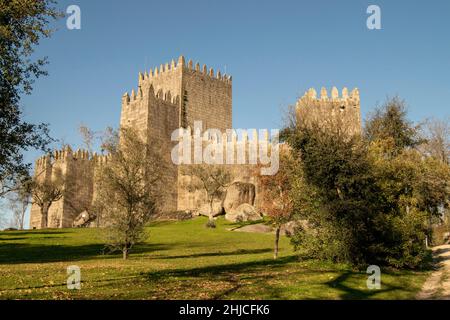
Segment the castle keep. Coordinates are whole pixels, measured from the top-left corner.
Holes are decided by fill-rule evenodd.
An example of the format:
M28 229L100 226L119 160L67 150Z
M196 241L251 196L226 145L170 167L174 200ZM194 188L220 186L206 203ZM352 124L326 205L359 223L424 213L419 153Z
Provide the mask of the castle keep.
M171 182L168 186L170 196L163 211L196 210L204 203L205 197L200 191L190 193L183 187L190 178L181 174L181 168L171 162L171 151L176 143L171 138L172 133L179 128L192 129L195 121L201 121L204 129L218 129L224 132L232 127L232 77L197 63L187 62L182 55L176 62L174 60L144 73L139 73L137 88L122 96L120 127L130 126L137 129L142 138L148 142L159 141L163 147L163 151L170 168L166 173ZM72 151L69 146L63 150L54 152L52 156L45 156L38 159L35 164L35 175L38 180L42 181L55 179L58 175L64 176L65 189L64 196L50 207L47 226L43 226L40 209L36 204L32 205L30 223L31 229L72 227L75 219L88 208L95 194L94 174L98 166L107 161L107 156L91 154L83 150ZM324 88L319 99L314 89L310 89L297 103L297 109L318 118L330 114L343 119L351 128L351 132L358 133L361 127L359 93L356 89L349 94L347 89L343 90L340 98L336 88L332 88L330 98ZM228 167L233 175L235 182L255 185L256 195L255 206L258 202L257 185L250 165L235 164ZM244 141L228 140L229 145L247 142L244 136Z

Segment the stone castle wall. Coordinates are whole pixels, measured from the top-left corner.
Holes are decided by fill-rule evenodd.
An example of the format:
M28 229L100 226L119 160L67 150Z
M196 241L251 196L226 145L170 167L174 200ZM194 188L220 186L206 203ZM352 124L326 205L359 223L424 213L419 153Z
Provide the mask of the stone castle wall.
M258 170L257 165L249 162L249 158L250 144L255 141L257 144L258 140L249 140L245 137L241 140L226 140L227 138L226 133L219 147L223 150L224 163L222 167L230 173L231 177L230 185L231 183L238 182L250 183L255 185L256 190L258 190L258 182L256 170ZM190 211L199 209L203 204L207 202L207 193L203 190L189 191L187 187L196 177L194 177L184 174L187 165L180 165L179 168L177 209L180 211L188 210ZM242 163L239 163L238 153L244 145L244 157ZM233 150L229 153L233 161L226 160L228 150ZM206 142L204 146L208 144L213 145L217 145L217 143ZM256 196L255 203L258 204L258 192L256 192ZM269 140L265 140L269 144ZM193 149L191 149L192 155L193 153Z
M171 183L167 185L169 199L166 203L164 210L180 210L187 207L178 203L184 196L185 190L179 186L180 168L174 165L171 160L171 151L175 144L171 139L172 133L179 127L193 127L195 121L202 121L203 129L211 128L223 130L232 128L232 100L231 77L224 75L219 71L215 74L213 69L208 69L206 65L201 68L198 62L194 68L192 60L187 63L182 55L176 64L174 60L166 64L139 75L137 90L132 90L130 96L127 92L122 99L121 127L130 126L139 130L148 143L154 141L161 144L168 165L167 178Z
M216 75L211 67L207 73L207 67L203 65L203 71L200 71L200 67L197 63L195 71L189 63L189 67L183 72L183 89L187 99L186 108L187 120L187 126L193 127L194 121L201 120L203 123L203 128L213 128L221 130L232 129L232 91L231 78L222 76L219 70Z
M334 86L331 91L331 96L329 97L326 89L322 88L319 98L315 89L311 88L299 99L296 105L297 115L302 121L313 122L317 122L324 126L338 126L350 134L361 134L361 128L360 98L358 89L353 89L350 94L347 88L343 88L341 96L339 96L339 90Z
M168 197L163 211L188 210L196 210L206 201L206 195L203 191L189 192L185 185L193 178L183 174L183 166L176 166L171 159L171 151L177 142L171 139L172 133L179 128L194 129L194 121L202 121L202 129L219 129L222 133L232 128L232 78L228 76L198 63L194 66L191 60L187 63L182 55L175 64L175 60L138 76L138 88L122 95L122 104L120 127L130 127L137 129L142 138L148 143L160 145L169 169L166 171ZM65 197L51 206L49 213L48 226L54 228L71 227L75 218L89 206L95 196L95 187L94 178L97 166L107 161L105 156L90 155L85 151L72 152L69 147L64 150L55 152L52 157L47 156L36 160L35 175L40 179L53 179L57 172L62 173L65 178ZM350 93L344 88L340 97L337 89L333 87L330 98L324 88L319 98L313 88L297 101L297 115L310 121L315 120L325 123L337 119L353 133L361 133L361 122L359 93L356 88ZM248 163L248 145L247 147L246 164L228 164L224 165L230 172L234 181L254 184L256 189L255 205L259 204L257 179L254 173L256 168L254 164ZM40 210L34 203L31 210L30 228L42 228ZM235 137L224 138L228 147L249 144L249 140L237 141ZM237 157L236 150L233 157Z
M63 150L54 152L51 156L45 156L37 160L35 166L35 176L38 181L43 182L44 180L51 181L56 180L58 175L63 176L63 182L64 196L59 200L53 203L49 209L48 218L48 227L53 228L61 228L72 227L73 220L82 212L88 208L92 202L94 190L94 179L95 169L99 159L103 157L95 155L91 157L87 151L81 149L73 153L69 146ZM30 228L35 229L41 228L41 215L40 208L34 203L31 208L30 223Z

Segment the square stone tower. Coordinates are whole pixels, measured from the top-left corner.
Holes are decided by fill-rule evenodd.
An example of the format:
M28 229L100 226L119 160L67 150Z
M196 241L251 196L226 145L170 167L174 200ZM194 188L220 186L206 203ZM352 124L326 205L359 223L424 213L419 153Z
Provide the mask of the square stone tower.
M34 203L31 208L30 217L30 229L53 228L66 228L71 227L75 218L83 211L90 207L92 201L94 182L93 184L95 163L86 150L78 150L74 153L69 146L62 150L57 150L53 152L52 156L48 155L42 157L36 160L35 167L35 179L41 183L55 181L58 177L62 178L64 192L62 198L52 203L49 209L48 214L47 225L44 225L41 213L40 207Z
M173 60L171 62L139 75L138 90L132 90L131 95L127 93L123 96L122 105L121 125L137 124L141 118L135 107L129 108L130 104L139 104L141 109L150 103L148 96L150 92L159 100L169 101L178 108L177 119L169 119L177 121L175 128L193 126L194 121L203 121L203 129L212 128L223 130L232 128L232 77L222 74L219 70L216 74L212 68L208 69L205 64L201 69L199 62L194 66L191 59L186 65L184 57L180 56L177 63ZM148 127L156 124L147 123ZM162 129L153 127L148 129Z
M195 121L202 121L203 130L211 128L223 131L232 128L232 80L230 76L222 75L220 71L215 72L212 68L208 69L206 65L201 68L199 62L194 66L192 60L187 63L182 55L176 64L174 60L169 63L139 75L138 88L132 90L131 94L125 93L122 98L122 106L120 126L135 128L148 143L153 141L161 143L166 160L170 168L167 173L170 183L167 187L170 195L163 210L172 211L179 209L178 202L180 189L178 185L179 179L179 168L171 162L171 151L177 142L171 140L172 133L179 128L193 127Z
M333 87L331 91L331 95L329 97L326 89L322 87L319 98L315 89L311 88L298 100L296 106L297 116L305 121L314 122L318 122L322 127L337 126L346 133L351 134L361 134L362 129L361 122L360 99L359 90L356 88L349 93L348 88L343 88L341 97L337 88Z

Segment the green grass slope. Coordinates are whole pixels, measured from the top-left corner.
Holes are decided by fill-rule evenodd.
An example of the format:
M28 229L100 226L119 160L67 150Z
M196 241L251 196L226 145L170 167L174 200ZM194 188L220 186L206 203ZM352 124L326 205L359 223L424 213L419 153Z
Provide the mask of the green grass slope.
M150 227L150 236L147 242L134 248L129 260L123 261L120 254L104 255L102 229L73 229L12 232L0 232L0 299L408 299L413 298L424 282L428 273L424 272L382 270L382 290L368 290L366 286L367 275L362 272L357 272L346 266L309 260L298 261L287 238L282 237L280 245L280 259L272 260L273 235L229 231L234 225L219 218L216 229L205 229L206 219L202 217L187 221L154 223ZM70 264L81 267L82 290L67 290L67 268Z

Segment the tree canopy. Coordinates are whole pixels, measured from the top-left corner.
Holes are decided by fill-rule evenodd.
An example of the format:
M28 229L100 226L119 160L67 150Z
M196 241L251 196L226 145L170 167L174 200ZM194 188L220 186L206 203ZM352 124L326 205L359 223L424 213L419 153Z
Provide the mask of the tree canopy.
M49 37L53 31L48 27L49 22L61 15L55 8L53 0L0 0L0 196L6 193L13 187L15 180L28 174L30 164L24 163L23 152L31 148L39 149L47 151L46 147L52 140L49 136L48 126L44 124L33 124L24 120L20 101L23 94L30 94L36 78L48 74L43 68L47 62L47 58L32 60L31 55L41 39Z

